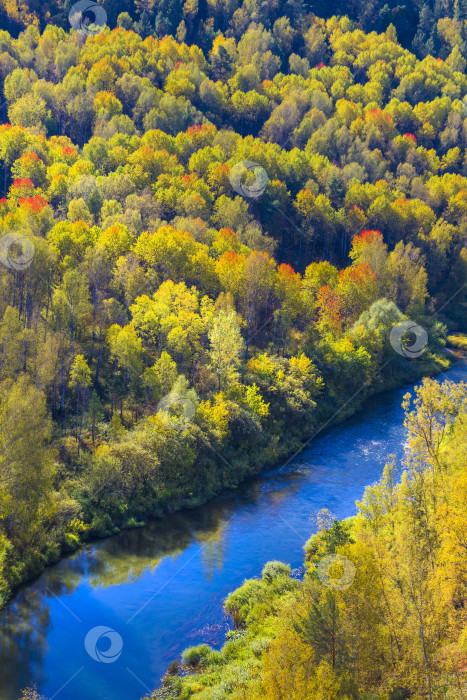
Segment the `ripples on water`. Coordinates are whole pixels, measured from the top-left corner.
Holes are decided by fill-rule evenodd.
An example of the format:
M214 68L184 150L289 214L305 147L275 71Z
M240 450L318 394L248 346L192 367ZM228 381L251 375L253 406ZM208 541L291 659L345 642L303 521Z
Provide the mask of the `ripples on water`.
M221 606L227 594L248 578L259 575L266 561L277 558L290 564L298 578L303 574L303 545L313 530L313 513L326 506L339 518L355 513L355 500L361 498L365 486L377 480L390 455L403 456L405 438L401 401L410 386L371 399L359 414L316 438L305 451L285 467L274 469L204 506L151 523L142 529L127 531L88 547L43 573L38 580L20 592L0 617L0 700L16 700L20 689L33 682L48 699L67 700L134 700L155 687L171 661L187 646L203 643L220 646L230 625ZM123 652L117 662L107 665L90 659L84 648L84 638L90 627L105 625L117 631L123 639ZM452 380L467 380L467 366L460 365L445 374Z

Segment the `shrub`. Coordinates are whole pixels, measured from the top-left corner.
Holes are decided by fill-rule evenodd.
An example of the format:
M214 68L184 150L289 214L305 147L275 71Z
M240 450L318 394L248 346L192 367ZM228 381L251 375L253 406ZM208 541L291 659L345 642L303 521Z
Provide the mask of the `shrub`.
M196 647L192 647L184 651L182 657L184 663L190 667L195 668L201 665L206 662L210 655L212 651L211 647L205 644L203 644Z
M290 566L279 561L273 561L266 563L262 571L262 579L268 583L272 582L276 578L280 576L285 576L290 577L291 573L291 569Z

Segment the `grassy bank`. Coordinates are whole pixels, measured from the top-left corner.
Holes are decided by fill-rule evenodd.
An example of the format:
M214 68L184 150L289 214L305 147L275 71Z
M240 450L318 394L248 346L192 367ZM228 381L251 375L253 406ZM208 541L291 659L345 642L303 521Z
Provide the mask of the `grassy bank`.
M455 333L457 334L452 334L447 336L447 343L448 347L465 352L467 352L467 334L459 333Z

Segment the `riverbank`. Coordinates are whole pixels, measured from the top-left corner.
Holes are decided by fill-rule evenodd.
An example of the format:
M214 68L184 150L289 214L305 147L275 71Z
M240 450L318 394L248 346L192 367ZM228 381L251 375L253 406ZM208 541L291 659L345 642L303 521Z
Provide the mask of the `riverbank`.
M360 499L366 486L378 481L389 456L403 457L405 436L402 396L414 390L414 383L370 398L354 416L317 436L304 451L284 467L270 468L198 508L187 509L147 523L146 527L124 530L116 536L96 541L44 571L41 577L21 590L0 618L0 634L5 641L0 651L0 667L8 671L0 681L0 700L17 700L20 689L35 683L43 696L50 698L82 666L84 670L66 687L67 700L97 700L101 697L140 698L147 690L126 670L127 666L149 688L155 688L173 659L181 657L184 648L205 643L220 648L227 632L222 603L245 580L258 576L267 561L277 559L290 563L296 577L303 562L303 546L314 529L313 513L326 506L341 520L354 514L354 502ZM83 641L88 631L97 625L108 625L122 636L123 652L117 664L98 664L86 654ZM459 382L467 380L467 365L461 361L446 373L446 379Z
M386 696L394 700L404 697L461 697L464 684L459 670L464 656L464 604L466 593L464 577L465 552L461 544L454 544L451 533L464 531L467 513L465 476L467 439L466 426L467 385L445 387L428 380L417 392L418 404L404 413L409 425L404 463L395 459L386 467L381 481L367 488L356 518L322 521L319 530L305 544L305 577L296 581L289 566L277 560L265 564L260 578L248 579L225 599L224 610L232 618L234 627L220 651L204 643L188 649L170 665L161 689L150 695L161 700L175 700L188 697L203 700L246 697L254 699L289 697L329 699ZM442 418L429 433L424 430L427 420L444 410L445 431ZM406 478L398 480L401 468L407 469ZM331 568L338 560L339 570Z
M296 577L303 562L303 545L315 529L313 513L326 506L341 520L355 514L354 503L360 499L366 486L379 480L390 454L402 460L406 438L401 403L406 392L413 393L416 383L370 397L354 416L317 436L304 451L284 467L271 467L198 508L185 509L147 523L146 527L122 530L117 536L95 541L44 571L39 579L22 588L0 618L0 635L5 642L0 649L0 666L4 672L0 682L0 700L18 700L21 688L35 684L42 696L49 698L83 666L84 670L66 686L67 700L98 700L102 697L139 698L148 691L126 670L127 666L149 689L157 686L173 659L180 658L185 648L205 643L220 649L228 632L222 601L245 580L257 577L267 562L276 559L290 563ZM84 637L95 625L108 625L122 636L124 647L119 661L113 664L97 664L84 650ZM459 361L440 380L467 381L467 365Z
M162 495L156 500L152 499L147 507L143 501L139 519L132 517L122 522L119 512L120 519L93 517L92 512L86 513L87 502L82 503L85 519L90 524L83 527L59 547L53 546L45 554L35 556L29 567L29 573L8 591L4 591L2 608L7 603L11 596L38 577L46 567L56 564L61 558L75 552L86 543L117 534L123 530L143 526L151 519L164 517L187 508L196 508L214 499L225 489L236 489L242 482L274 464L279 464L297 454L315 437L325 430L337 425L358 412L367 398L415 381L424 376L433 376L448 369L452 361L451 356L446 352L438 355L430 354L415 361L409 362L398 356L394 357L384 374L380 371L376 372L372 382L358 390L354 395L339 403L329 397L322 401L318 399L313 421L303 425L300 433L289 431L278 436L265 430L259 438L255 449L245 452L241 445L225 459L222 455L217 455L215 447L201 454L201 459L216 456L218 465L217 484L212 477L212 470L206 470L206 480L193 481L185 488L172 488L167 496ZM203 465L199 459L194 464L194 471L202 472ZM175 440L181 438L181 434L175 431Z

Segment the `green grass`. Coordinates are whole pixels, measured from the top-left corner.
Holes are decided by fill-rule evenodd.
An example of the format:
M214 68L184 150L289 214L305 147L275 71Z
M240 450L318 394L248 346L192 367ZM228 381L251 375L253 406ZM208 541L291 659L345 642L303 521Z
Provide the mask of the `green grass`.
M447 345L453 348L465 351L467 351L467 334L459 333L455 333L457 334L452 334L447 336Z

